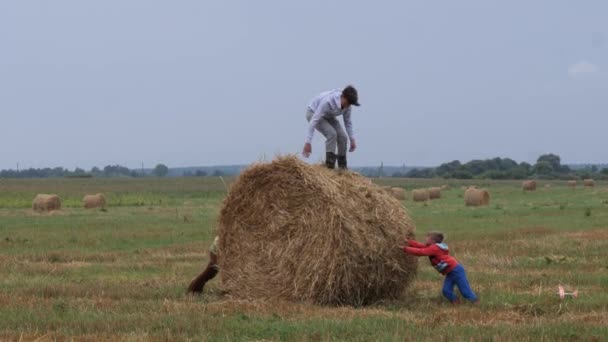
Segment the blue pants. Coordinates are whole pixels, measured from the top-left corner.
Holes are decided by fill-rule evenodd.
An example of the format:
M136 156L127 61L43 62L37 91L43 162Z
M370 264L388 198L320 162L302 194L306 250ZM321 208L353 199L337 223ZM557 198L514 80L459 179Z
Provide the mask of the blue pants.
M454 293L454 285L456 285L463 297L472 302L477 301L477 297L470 287L469 283L466 276L465 269L460 264L446 275L442 291L443 295L451 302L454 302L458 300L458 298Z

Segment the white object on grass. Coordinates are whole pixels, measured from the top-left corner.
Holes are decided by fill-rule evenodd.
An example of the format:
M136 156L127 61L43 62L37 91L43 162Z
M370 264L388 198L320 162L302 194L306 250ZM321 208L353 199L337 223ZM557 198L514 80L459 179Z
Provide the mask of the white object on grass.
M578 298L578 292L579 291L575 290L572 292L565 292L565 290L563 286L562 285L558 285L558 294L560 298L560 299L564 300L566 296L571 296L574 298Z

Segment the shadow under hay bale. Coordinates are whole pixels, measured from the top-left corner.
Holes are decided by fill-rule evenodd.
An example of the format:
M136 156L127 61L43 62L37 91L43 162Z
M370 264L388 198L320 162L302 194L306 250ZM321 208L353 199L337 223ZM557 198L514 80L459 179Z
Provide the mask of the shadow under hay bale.
M61 209L61 200L59 196L52 194L38 194L34 199L32 203L32 209L39 212L46 211L53 211Z
M466 206L485 206L489 205L490 201L490 197L489 192L483 189L478 189L473 187L469 187L464 194L464 198Z
M361 305L400 297L416 273L417 261L396 248L404 239L413 237L415 229L401 203L368 179L352 172L336 173L319 166L311 166L292 156L278 158L270 163L256 164L244 171L233 184L221 210L219 222L219 259L223 287L233 296L244 298L275 298L329 305Z

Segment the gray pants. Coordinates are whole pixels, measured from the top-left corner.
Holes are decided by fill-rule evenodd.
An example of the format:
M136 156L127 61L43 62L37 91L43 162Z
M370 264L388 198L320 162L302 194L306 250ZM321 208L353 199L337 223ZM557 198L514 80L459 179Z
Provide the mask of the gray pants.
M326 152L331 152L336 153L337 148L337 156L346 156L348 138L340 122L335 118L322 118L318 123L316 128L326 139ZM306 117L309 122L314 114L311 110L307 110Z

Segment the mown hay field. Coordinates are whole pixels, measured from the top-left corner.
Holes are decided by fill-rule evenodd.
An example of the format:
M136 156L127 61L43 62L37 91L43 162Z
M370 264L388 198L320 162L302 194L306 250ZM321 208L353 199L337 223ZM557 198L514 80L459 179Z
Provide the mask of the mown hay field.
M413 202L410 197L403 201L416 225L419 239L429 230L443 230L454 255L466 266L470 281L480 297L481 304L453 307L440 298L441 279L424 258L420 258L419 273L405 300L382 302L363 307L328 307L297 303L232 299L221 291L219 278L208 284L204 297L190 297L185 294L186 286L208 260L207 249L215 234L214 227L225 192L223 183L218 178L172 178L168 179L94 179L0 180L0 340L64 339L179 340L347 340L352 341L421 339L426 340L605 340L608 330L608 183L597 182L595 188L568 188L566 182L552 182L550 189L541 181L536 192L522 192L520 181L466 181L383 179L380 184L412 189L449 184L452 190L442 190L442 199L426 202ZM50 214L36 214L31 209L31 202L36 193L55 193L62 197L62 211ZM492 200L488 207L465 207L462 185L475 185L490 192ZM85 193L106 194L107 211L82 209L82 198ZM556 293L558 284L580 291L580 298L560 301Z

